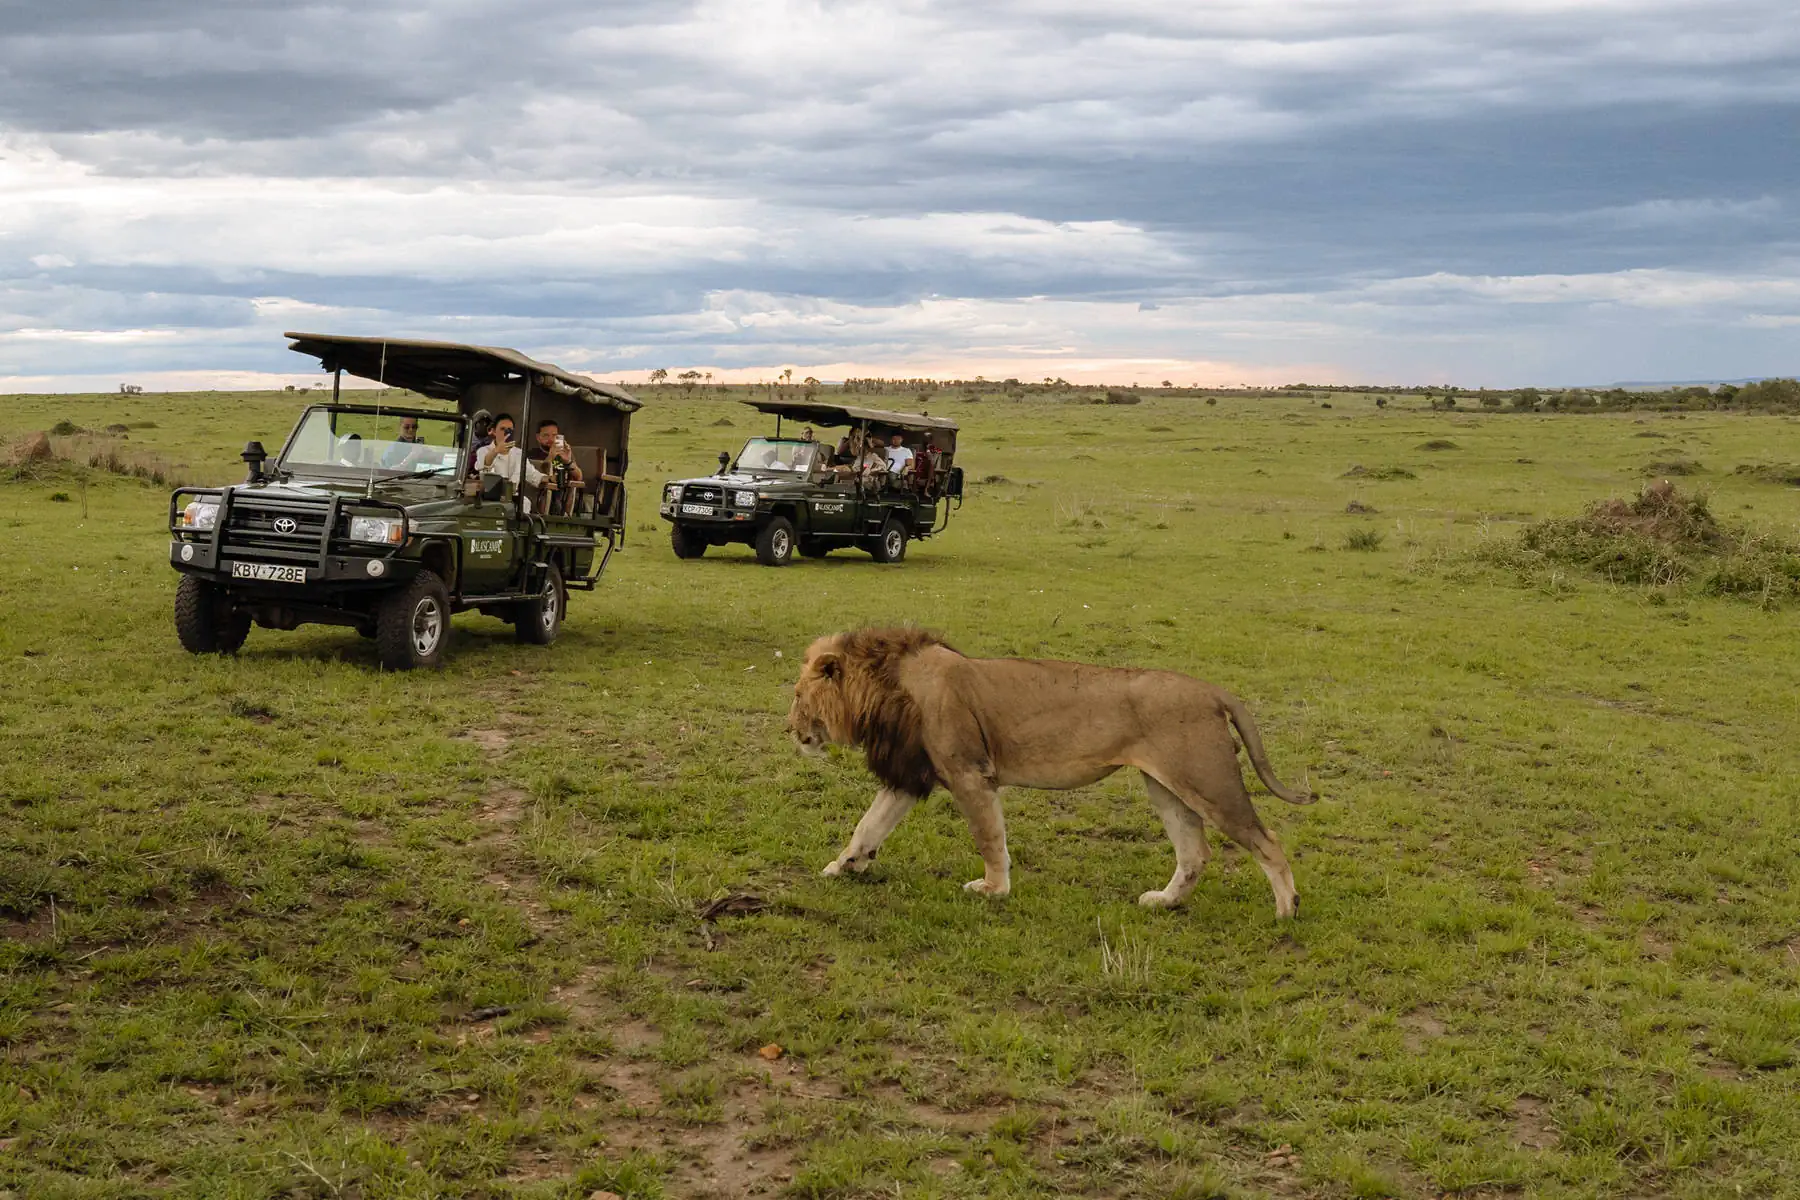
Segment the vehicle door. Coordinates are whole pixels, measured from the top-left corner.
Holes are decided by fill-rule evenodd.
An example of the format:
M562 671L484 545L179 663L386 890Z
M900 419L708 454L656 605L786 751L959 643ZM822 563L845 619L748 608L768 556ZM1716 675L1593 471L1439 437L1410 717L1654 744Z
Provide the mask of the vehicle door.
M490 595L514 591L521 548L521 536L528 523L518 515L519 502L511 487L506 488L499 499L483 499L478 488L484 477L471 466L467 477L465 506L459 522L460 529L462 586L460 590L463 595Z
M859 503L858 488L853 481L837 479L828 466L814 469L807 491L808 503L808 531L813 534L836 536L849 536L855 532Z

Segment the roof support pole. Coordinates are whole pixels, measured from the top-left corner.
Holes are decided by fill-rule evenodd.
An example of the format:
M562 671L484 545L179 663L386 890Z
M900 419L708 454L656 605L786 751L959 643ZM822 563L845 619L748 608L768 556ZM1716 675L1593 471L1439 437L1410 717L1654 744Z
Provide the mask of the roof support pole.
M515 508L523 514L527 475L525 467L530 457L524 440L527 435L526 431L532 428L530 423L532 384L531 371L524 372L524 390L521 405L521 414L515 434L515 443L521 455L520 467L515 490Z

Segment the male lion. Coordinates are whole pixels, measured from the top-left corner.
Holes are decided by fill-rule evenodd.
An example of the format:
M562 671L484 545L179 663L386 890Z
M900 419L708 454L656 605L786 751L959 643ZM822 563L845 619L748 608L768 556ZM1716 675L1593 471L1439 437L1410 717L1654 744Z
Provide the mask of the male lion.
M1260 779L1273 793L1292 804L1310 804L1315 797L1283 787L1268 764L1256 726L1242 702L1220 688L1172 671L1110 668L1058 661L967 658L931 634L911 629L872 629L820 637L806 651L787 724L803 754L821 756L827 743L861 747L882 786L843 852L823 872L866 871L882 844L910 809L941 782L969 823L986 872L965 888L995 897L1010 891L1008 854L998 788L1011 785L1060 790L1091 784L1128 765L1142 770L1151 800L1176 850L1176 869L1167 886L1138 897L1146 907L1173 907L1188 898L1211 854L1204 823L1210 821L1254 856L1273 886L1278 918L1296 916L1298 901L1290 868L1278 840L1263 827L1245 788L1228 723L1235 726Z

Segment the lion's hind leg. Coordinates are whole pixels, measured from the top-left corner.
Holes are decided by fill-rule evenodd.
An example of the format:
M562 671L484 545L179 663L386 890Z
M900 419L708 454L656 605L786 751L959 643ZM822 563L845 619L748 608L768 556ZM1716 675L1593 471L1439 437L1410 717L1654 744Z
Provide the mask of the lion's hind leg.
M1174 873L1165 889L1143 892L1138 899L1139 905L1151 908L1172 908L1182 903L1192 892L1211 857L1211 852L1203 818L1147 771L1144 777L1150 800L1158 815L1175 850L1176 864Z
M1182 768L1157 773L1162 783L1184 803L1253 856L1272 885L1278 919L1297 915L1298 899L1291 869L1279 840L1263 826L1245 786L1227 732L1223 748L1190 742Z

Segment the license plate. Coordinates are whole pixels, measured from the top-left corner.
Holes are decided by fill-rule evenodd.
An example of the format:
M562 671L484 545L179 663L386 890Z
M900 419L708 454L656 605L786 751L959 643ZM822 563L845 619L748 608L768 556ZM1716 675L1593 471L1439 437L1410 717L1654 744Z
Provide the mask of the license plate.
M710 516L715 515L715 507L707 505L683 503L680 507L683 515Z
M259 581L304 584L306 580L306 569L301 566L292 566L238 562L233 562L231 570L232 577Z

